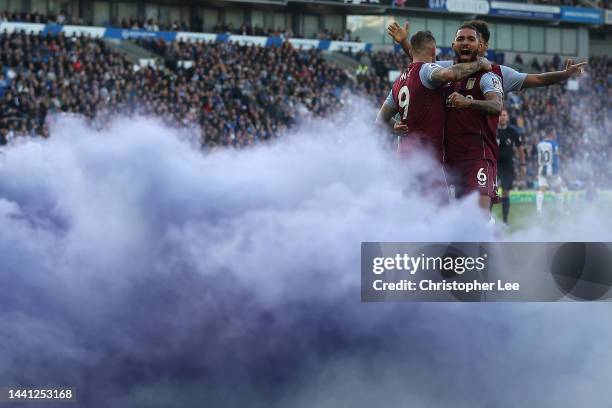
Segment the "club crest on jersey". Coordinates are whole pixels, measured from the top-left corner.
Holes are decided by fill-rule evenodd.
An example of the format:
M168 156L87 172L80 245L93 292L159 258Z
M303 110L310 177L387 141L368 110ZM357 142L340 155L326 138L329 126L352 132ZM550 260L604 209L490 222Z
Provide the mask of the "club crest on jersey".
M469 78L466 85L466 89L470 90L473 89L474 86L476 81L476 78Z
M494 88L499 91L502 92L503 92L503 88L501 83L498 78L496 76L492 78L492 83Z

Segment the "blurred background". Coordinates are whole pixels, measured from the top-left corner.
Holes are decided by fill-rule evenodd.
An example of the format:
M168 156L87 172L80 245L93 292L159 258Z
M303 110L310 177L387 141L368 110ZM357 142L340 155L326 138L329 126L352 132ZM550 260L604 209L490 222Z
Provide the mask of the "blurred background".
M84 115L95 128L105 127L112 115L150 114L162 118L167 124L196 135L203 149L242 148L274 139L299 122L310 117L326 117L343 108L349 95L362 95L378 108L390 89L393 80L409 61L386 34L386 26L393 21L411 23L411 32L428 29L437 37L440 59L453 59L449 48L459 23L477 17L491 24L490 59L526 73L561 70L567 58L590 61L586 76L563 84L506 95L511 124L522 134L527 155L527 178L517 182L516 188L535 188L537 165L536 147L547 124L556 126L565 168L563 176L569 189L581 189L590 184L608 188L612 179L609 158L612 153L610 111L612 68L608 55L612 55L612 2L608 0L546 0L523 2L476 0L452 0L184 1L0 0L0 144L13 143L21 137L49 137L49 113L64 112Z

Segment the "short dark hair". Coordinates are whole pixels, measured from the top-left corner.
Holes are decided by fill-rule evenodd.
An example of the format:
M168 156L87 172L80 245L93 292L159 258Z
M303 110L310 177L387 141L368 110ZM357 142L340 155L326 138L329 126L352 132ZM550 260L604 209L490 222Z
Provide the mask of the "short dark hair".
M462 24L457 30L456 32L463 29L468 29L472 30L476 32L478 38L480 38L480 33L476 27L470 24Z
M490 39L490 29L488 23L482 20L472 20L465 23L466 24L470 25L476 28L476 29L479 33L484 41L488 43Z
M423 31L419 31L412 36L410 40L410 45L412 50L416 53L420 53L426 50L427 47L432 46L435 48L436 42L435 38L431 32L427 30Z

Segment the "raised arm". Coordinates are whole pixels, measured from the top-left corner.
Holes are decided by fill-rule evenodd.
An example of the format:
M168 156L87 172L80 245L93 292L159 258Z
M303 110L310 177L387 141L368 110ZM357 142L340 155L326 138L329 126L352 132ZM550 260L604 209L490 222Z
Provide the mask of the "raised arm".
M410 56L409 30L410 26L408 21L403 28L396 22L392 22L388 27L388 35L392 37L394 41L398 43L404 51L406 55Z
M433 82L439 84L458 81L468 76L481 70L491 71L492 67L490 62L485 58L479 57L476 61L467 63L461 63L453 65L447 68L438 69L433 72L431 78Z
M575 64L573 62L570 58L566 63L565 69L562 71L549 72L537 74L528 74L523 83L522 88L540 87L549 86L566 80L572 77L582 74L582 67L586 65L586 62Z

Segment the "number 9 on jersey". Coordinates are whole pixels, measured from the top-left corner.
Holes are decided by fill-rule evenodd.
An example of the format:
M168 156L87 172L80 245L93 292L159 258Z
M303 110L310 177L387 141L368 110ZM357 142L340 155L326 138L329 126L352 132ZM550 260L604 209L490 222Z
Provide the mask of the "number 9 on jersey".
M398 104L401 110L402 109L403 109L403 113L402 118L404 120L407 118L409 102L410 99L409 90L407 86L403 86L400 90L398 94Z

